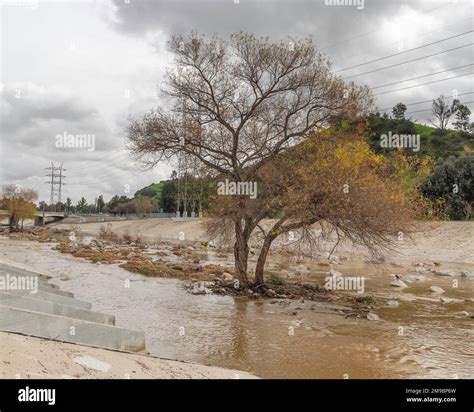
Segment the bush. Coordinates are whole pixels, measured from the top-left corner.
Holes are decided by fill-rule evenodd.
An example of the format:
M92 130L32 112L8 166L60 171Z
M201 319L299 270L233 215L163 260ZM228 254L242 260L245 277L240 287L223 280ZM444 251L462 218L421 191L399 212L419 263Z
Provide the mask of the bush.
M285 283L284 279L279 275L275 273L268 273L265 278L265 283L270 285L274 285L278 286L286 284Z
M99 237L100 239L116 243L121 243L121 237L113 231L111 222L106 225L102 225L99 230Z

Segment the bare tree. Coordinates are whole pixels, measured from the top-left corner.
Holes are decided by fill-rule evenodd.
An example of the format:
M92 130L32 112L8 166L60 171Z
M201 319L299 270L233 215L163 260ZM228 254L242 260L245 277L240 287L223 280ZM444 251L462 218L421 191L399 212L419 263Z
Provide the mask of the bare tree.
M184 154L192 156L208 169L208 173L221 179L227 178L233 182L251 183L257 180L261 169L283 152L303 141L316 132L348 118L364 114L372 103L368 89L345 83L330 72L330 61L316 51L310 40L290 39L286 42L272 43L267 38L257 38L250 34L238 33L225 40L215 37L208 39L197 35L173 37L169 46L175 57L175 65L168 70L162 92L174 105L174 111L161 107L147 114L140 120L133 120L129 126L129 137L132 152L151 166L164 159L171 159ZM232 223L235 240L234 249L236 275L242 284L249 284L248 271L249 239L261 220L267 215L268 210L259 210L255 200L243 195L233 197L236 203L231 216L225 215Z
M435 119L431 123L436 127L442 130L446 130L449 123L450 118L456 113L460 101L455 98L450 106L447 104L443 95L442 95L435 100L433 100L432 107L432 113Z

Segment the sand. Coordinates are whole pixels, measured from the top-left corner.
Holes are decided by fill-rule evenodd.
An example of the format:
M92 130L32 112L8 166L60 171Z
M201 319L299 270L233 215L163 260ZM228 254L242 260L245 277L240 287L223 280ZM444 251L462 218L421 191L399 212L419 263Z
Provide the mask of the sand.
M36 379L45 378L91 378L150 379L242 379L254 378L254 376L240 371L163 359L144 355L121 352L50 340L10 333L0 332L0 351L2 355L0 371L0 378L32 378Z

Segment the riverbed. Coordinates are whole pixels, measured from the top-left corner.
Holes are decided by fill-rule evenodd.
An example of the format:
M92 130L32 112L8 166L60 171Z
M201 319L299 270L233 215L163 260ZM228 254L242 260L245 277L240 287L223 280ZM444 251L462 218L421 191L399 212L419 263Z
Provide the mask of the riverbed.
M145 331L147 350L155 356L247 371L260 377L277 378L474 378L474 318L474 280L457 276L458 287L452 287L452 277L429 274L406 274L408 268L403 265L346 262L336 267L344 274L366 276L366 293L385 299L399 301L399 307L384 306L377 309L380 321L346 317L342 307L329 303L280 299L265 299L253 300L216 295L193 295L187 292L180 280L147 277L125 271L116 265L94 264L54 250L55 244L11 239L0 237L1 256L28 265L53 277L52 282L64 290L73 292L77 298L91 302L93 310L116 315L116 326ZM300 261L294 264L305 267L309 276L324 278L324 270L314 261ZM401 291L390 286L391 275L399 273L409 280L409 287ZM445 303L427 290L432 285L443 287L452 303ZM455 270L474 269L472 264L442 262L443 267Z

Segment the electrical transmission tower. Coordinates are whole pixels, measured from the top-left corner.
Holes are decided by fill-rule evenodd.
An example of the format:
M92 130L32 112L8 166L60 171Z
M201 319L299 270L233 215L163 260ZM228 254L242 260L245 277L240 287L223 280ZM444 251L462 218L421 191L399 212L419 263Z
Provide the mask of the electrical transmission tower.
M196 211L199 217L202 217L202 191L203 179L200 175L198 162L188 153L181 151L178 155L177 186L177 194L176 198L177 210L176 217L188 219L188 209L191 213L191 218L196 218ZM186 145L190 140L195 143L199 143L201 138L201 125L200 116L206 113L199 109L187 107L183 98L181 107L177 107L172 110L182 114L182 135L180 139L180 145ZM180 210L182 205L183 211L182 216Z
M63 168L63 163L59 166L55 166L53 162L51 162L51 166L45 169L51 171L45 176L52 178L45 183L50 185L50 206L55 205L54 199L57 198L57 203L61 203L62 197L62 186L66 184L63 180L67 177L63 173L66 169Z

